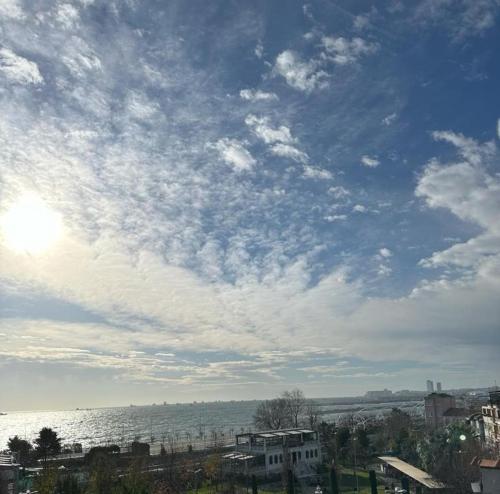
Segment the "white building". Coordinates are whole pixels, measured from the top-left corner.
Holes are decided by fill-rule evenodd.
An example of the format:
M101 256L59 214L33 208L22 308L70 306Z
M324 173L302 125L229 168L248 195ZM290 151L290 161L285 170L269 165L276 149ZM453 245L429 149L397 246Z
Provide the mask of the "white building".
M432 380L427 380L426 384L427 392L429 393L433 393L434 391L434 384Z
M224 455L223 459L230 462L234 469L246 473L267 476L275 474L281 474L290 468L298 478L316 474L315 467L321 463L321 450L318 432L307 429L291 429L277 430L240 434L236 436L235 451Z
M484 426L485 441L490 446L500 450L500 391L494 391L489 394L490 397L488 405L482 406L481 410Z

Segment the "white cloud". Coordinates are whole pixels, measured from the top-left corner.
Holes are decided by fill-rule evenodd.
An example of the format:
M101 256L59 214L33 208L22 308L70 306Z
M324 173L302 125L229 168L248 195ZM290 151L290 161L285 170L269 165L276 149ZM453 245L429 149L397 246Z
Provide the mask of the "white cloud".
M363 155L361 158L361 162L364 166L372 168L375 168L379 166L380 162L376 157L371 157L367 155Z
M416 195L423 198L430 208L446 208L459 218L477 225L483 229L483 233L463 243L458 243L446 250L434 253L431 257L422 260L421 264L429 267L434 266L453 265L465 268L471 268L486 275L486 271L491 272L495 262L500 263L500 177L489 172L487 164L498 156L496 146L491 142L481 144L473 139L448 131L432 133L435 138L449 142L455 146L462 160L443 165L434 159L427 164L416 188Z
M155 116L159 110L159 105L155 102L150 100L144 93L135 91L131 91L127 96L126 101L126 108L131 117L140 120L149 120Z
M347 219L347 215L343 214L338 214L340 215L330 215L325 217L325 220L329 222L342 221L343 221Z
M387 258L392 257L392 251L389 249L385 247L384 247L379 250L380 257L381 255L383 258Z
M70 40L66 43L64 55L60 58L63 62L73 74L78 77L84 77L87 72L98 71L102 70L102 65L100 59L84 40L73 35Z
M397 116L397 114L395 113L391 113L382 119L382 123L385 125L389 126L390 125L396 120Z
M353 207L353 212L363 213L367 212L367 208L363 205L357 204Z
M461 41L469 37L481 35L488 30L493 28L500 10L500 6L496 0L424 0L417 5L415 12L415 16L416 20L424 24L438 25L442 29L448 31L454 41Z
M325 88L328 84L328 73L320 69L320 64L317 60L303 61L298 54L291 50L287 50L278 55L275 62L274 69L275 73L282 76L291 87L306 92L310 92L316 89L320 89Z
M289 158L297 162L306 163L309 159L307 154L301 151L295 147L288 144L283 143L279 142L274 144L270 148L271 153L279 156Z
M296 142L296 139L292 137L291 132L289 127L283 125L276 128L270 127L269 120L266 116L260 118L251 114L245 118L245 124L252 129L256 136L263 140L267 144L275 143L279 142L285 144L292 144Z
M304 177L306 178L315 179L328 180L333 179L333 175L330 171L316 167L315 167L308 165L304 165Z
M465 160L469 161L471 164L476 165L480 164L483 160L492 158L495 154L496 150L496 144L492 141L482 144L480 144L472 138L465 137L462 133L456 133L448 130L446 131L436 131L432 132L432 136L436 140L444 141L454 145Z
M43 82L43 78L36 63L26 59L16 54L8 48L2 48L0 51L0 74L2 74L10 80L16 83L25 84L39 84Z
M56 16L57 21L62 24L65 29L72 29L77 22L79 18L79 10L72 5L68 3L64 3L59 5L58 6Z
M364 29L370 25L370 15L368 14L362 14L355 16L353 20L353 26L356 30L360 31Z
M244 171L252 169L256 162L256 161L251 154L245 147L243 143L235 139L224 138L219 140L215 143L214 147L219 153L221 157L225 162L233 167L237 171Z
M21 19L24 17L24 13L19 1L20 0L0 0L0 18L3 17L13 19Z
M263 56L264 48L262 43L260 42L258 42L254 50L254 53L257 58L261 59Z
M345 188L342 186L335 186L329 188L328 192L333 195L336 199L341 199L350 196L350 191Z
M257 101L275 101L279 99L275 93L269 92L265 92L260 90L246 89L242 89L239 94L242 99L254 102Z
M378 44L368 42L358 37L353 38L350 40L342 37L326 36L322 38L322 43L326 51L326 56L336 64L343 65L354 63L363 56L375 53L379 48Z

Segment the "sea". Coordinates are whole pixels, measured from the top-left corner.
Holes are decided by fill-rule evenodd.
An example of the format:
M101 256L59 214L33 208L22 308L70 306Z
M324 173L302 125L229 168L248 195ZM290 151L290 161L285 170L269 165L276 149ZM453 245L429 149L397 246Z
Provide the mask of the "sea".
M116 444L125 449L134 440L150 443L153 451L160 448L162 442L169 449L185 451L190 444L194 449L233 444L235 434L254 430L253 417L259 401L225 401L196 403L84 409L53 411L39 411L9 412L0 416L0 451L6 447L8 439L15 435L33 442L41 428L49 427L55 430L61 438L64 445L81 444L84 451L94 446ZM360 417L381 416L389 412L394 406L415 414L421 414L423 409L423 400L394 401L374 403L364 403L357 400L335 399L322 398L315 401L320 419L329 422L340 421L342 417L354 414Z

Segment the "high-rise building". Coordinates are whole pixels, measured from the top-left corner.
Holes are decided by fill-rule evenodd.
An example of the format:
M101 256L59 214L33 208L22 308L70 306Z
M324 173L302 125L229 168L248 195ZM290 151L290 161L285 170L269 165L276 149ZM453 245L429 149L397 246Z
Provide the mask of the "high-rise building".
M427 392L429 393L433 393L434 391L434 384L432 380L427 380L426 384L427 388Z
M442 392L442 386L441 382L437 382L436 385L436 389L438 393Z

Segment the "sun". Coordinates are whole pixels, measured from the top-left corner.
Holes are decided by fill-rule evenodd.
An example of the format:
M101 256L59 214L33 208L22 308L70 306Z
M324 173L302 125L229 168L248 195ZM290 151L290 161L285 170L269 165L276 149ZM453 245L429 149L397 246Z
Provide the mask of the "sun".
M17 252L21 252L35 255L43 253L55 244L62 234L62 220L60 214L48 207L42 199L34 194L26 194L13 203L0 218L0 227L2 236L2 240L8 247Z

